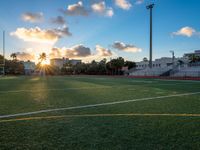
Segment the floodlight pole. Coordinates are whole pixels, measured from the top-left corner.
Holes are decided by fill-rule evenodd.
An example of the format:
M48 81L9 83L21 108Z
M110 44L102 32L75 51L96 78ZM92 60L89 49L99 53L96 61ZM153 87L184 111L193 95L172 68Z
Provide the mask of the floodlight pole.
M174 69L174 60L175 58L174 51L170 51L172 54L172 65Z
M152 12L154 5L155 4L151 4L145 7L150 10L150 50L149 63L149 67L152 68Z
M5 31L3 31L3 75L5 75Z

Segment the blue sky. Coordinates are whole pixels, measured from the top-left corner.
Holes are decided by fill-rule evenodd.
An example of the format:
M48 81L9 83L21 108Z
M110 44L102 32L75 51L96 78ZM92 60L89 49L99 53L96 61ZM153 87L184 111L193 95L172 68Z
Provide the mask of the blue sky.
M77 14L68 10L69 6L80 4L80 0L10 0L1 0L0 5L0 31L6 30L6 53L7 57L14 52L18 52L19 58L23 58L24 54L32 53L36 58L39 53L44 52L51 56L56 52L60 57L62 56L81 59L90 61L92 59L111 58L121 56L128 60L139 61L144 57L149 57L149 12L146 8L146 5L152 1L148 0L144 1L140 0L139 4L137 0L118 0L118 5L116 0L82 0L81 6L89 13L86 15ZM190 52L197 49L200 49L200 15L198 15L200 7L200 1L196 0L154 0L155 4L153 12L153 59L165 56L172 56L169 52L170 50L174 50L177 57L182 55L186 52ZM55 39L50 44L42 41L44 37L37 37L34 31L34 37L26 37L32 34L24 36L24 32L35 30L37 26L40 30L40 32L44 32L47 37L46 30L49 30L55 33ZM66 22L62 24L52 23L53 18L55 18L60 15ZM39 18L24 19L22 15L35 15L42 14ZM64 30L66 26L69 33L57 33L57 29ZM99 4L104 4L104 7L91 7L96 4L96 6L103 6ZM24 28L21 32L16 30L20 28ZM124 1L127 5L122 5ZM56 50L52 51L55 46ZM2 42L2 36L0 39Z

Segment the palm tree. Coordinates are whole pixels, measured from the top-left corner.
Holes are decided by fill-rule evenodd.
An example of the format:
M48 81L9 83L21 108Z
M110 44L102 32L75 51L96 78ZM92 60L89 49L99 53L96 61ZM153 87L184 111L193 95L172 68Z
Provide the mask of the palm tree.
M46 53L42 52L44 53L40 54L39 58L39 62L42 64L46 59Z
M41 75L45 76L45 66L42 66L43 63L46 59L46 53L42 52L44 53L40 54L39 59L39 65L41 69L40 72Z
M12 58L14 59L12 60L17 60L17 54L16 53L12 53L10 56Z

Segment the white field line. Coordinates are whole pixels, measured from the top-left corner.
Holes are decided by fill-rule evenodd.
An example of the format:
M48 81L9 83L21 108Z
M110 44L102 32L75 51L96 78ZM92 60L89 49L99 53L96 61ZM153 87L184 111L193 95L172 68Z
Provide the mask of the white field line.
M107 86L103 87L87 87L73 88L65 88L59 89L53 88L55 89L50 89L46 88L48 89L44 89L30 90L12 90L4 91L0 91L0 93L14 93L29 92L34 92L49 91L60 91L64 90L62 91L67 90L80 90L95 89L100 89L109 88L113 88L110 86Z
M149 86L149 84L160 85L183 85L187 84L185 85L191 84L198 83L196 84L200 83L200 82L196 81L198 82L193 82L195 81L191 82L187 81L186 82L180 81L182 82L178 82L174 83L174 82L169 83L171 82L167 83L166 82L164 83L160 83L156 81L138 81L140 82L136 81L130 81L133 83L145 83L143 84L147 83L146 84L148 83ZM164 80L159 80L162 81L166 81Z
M148 100L163 99L167 98L178 97L187 96L200 94L200 92L194 92L192 93L188 93L178 94L163 96L154 97L144 98L135 99L119 101L108 102L104 103L93 104L78 106L67 107L63 108L49 109L37 111L32 112L20 113L15 114L5 115L0 116L0 119L5 118L16 117L21 116L25 116L30 115L43 113L50 112L58 111L69 110L80 109L85 108L89 108L103 106L119 104L128 103L138 101L144 101Z
M167 81L172 82L182 82L189 83L187 82L192 83L200 83L200 81L198 80L175 80L161 79L153 79L159 81L164 81L169 82Z
M158 85L158 86L163 85L191 85L192 84L193 85L195 83L157 83L157 84L153 84L157 86Z
M52 119L50 120L55 119L72 118L82 118L86 117L84 118L93 117L139 117L137 116L142 117L200 117L200 114L184 114L186 113L182 114L160 114L144 113L145 114L137 113L130 113L126 114L86 114L64 115L49 116L33 117L17 118L6 119L0 120L0 123L10 122L23 121L35 120Z

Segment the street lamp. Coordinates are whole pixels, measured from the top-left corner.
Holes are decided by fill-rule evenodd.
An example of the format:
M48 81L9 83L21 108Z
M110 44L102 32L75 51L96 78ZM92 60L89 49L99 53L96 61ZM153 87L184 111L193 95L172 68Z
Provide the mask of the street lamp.
M153 2L152 4L146 6L146 8L150 10L150 52L149 63L149 67L152 68L152 10L154 6Z

